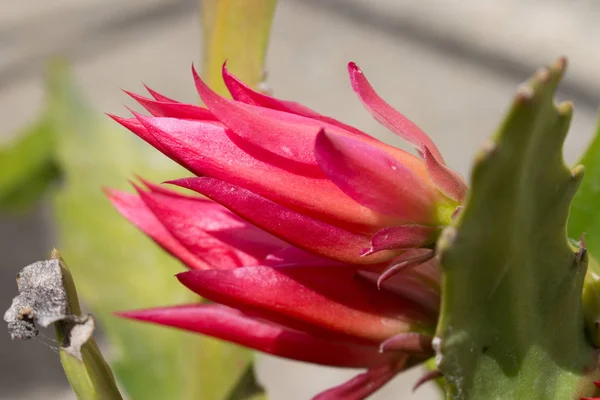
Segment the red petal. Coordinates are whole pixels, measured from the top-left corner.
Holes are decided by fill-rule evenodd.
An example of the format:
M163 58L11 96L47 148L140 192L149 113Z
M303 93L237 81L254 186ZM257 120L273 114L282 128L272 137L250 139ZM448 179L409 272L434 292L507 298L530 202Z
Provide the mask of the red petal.
M441 192L448 197L458 202L461 202L466 194L468 188L463 179L455 172L441 163L434 157L425 145L423 149L427 168L430 178Z
M412 303L387 292L379 291L374 287L354 278L354 271L346 266L312 267L293 266L275 268L259 266L225 270L194 271L177 274L178 279L186 286L201 296L210 300L247 311L255 311L267 316L272 321L305 331L319 333L333 337L355 338L363 342L367 340L379 343L395 334L412 330L416 327L422 328L426 324L431 324Z
M165 250L180 260L191 269L207 269L211 267L184 247L178 240L174 238L138 196L131 194L111 189L106 189L106 194L113 205L124 217L150 237Z
M340 385L320 393L313 398L313 400L358 400L365 399L378 390L391 380L398 373L405 368L407 357L403 357L398 361L385 365L369 369L369 370Z
M220 205L210 200L195 198L172 193L168 195L161 193L147 193L139 190L139 195L165 227L177 240L191 252L202 259L213 268L233 268L242 266L259 264L267 255L286 246L286 243L247 223Z
M431 139L415 124L392 107L379 96L372 87L360 69L356 64L352 62L348 64L348 70L353 89L369 112L372 114L375 119L390 130L417 147L421 152L424 146L428 147L439 162L443 164L443 159L441 154Z
M361 204L383 214L398 216L402 221L428 223L434 220L434 188L430 184L428 179L420 177L389 154L376 147L358 139L331 134L322 130L318 135L315 146L315 154L320 167L331 180L346 194Z
M313 363L332 366L357 368L378 365L389 360L390 355L383 355L378 353L375 347L355 344L338 340L332 341L313 335L252 318L236 310L218 305L183 305L185 306L170 307L124 312L118 314L124 317L183 329L208 335L278 356Z
M279 203L342 226L351 226L356 229L365 230L375 230L385 224L386 220L381 216L353 201L329 180L299 175L277 165L278 160L273 157L259 160L254 153L252 156L231 141L224 127L218 123L207 121L195 121L167 118L148 117L137 114L138 120L114 118L119 122L171 158L198 175L206 175L221 179L243 187Z
M382 252L367 258L360 256L360 251L370 243L368 236L351 232L299 213L291 209L271 201L250 191L217 179L203 177L181 179L170 183L196 191L216 201L251 223L295 246L320 255L342 261L362 264L375 263L391 257L390 252Z
M328 123L349 131L360 136L367 136L365 133L353 127L329 117L324 116L309 108L296 102L281 100L256 91L245 84L227 70L226 64L223 64L222 72L224 81L234 100L248 104L271 109L306 117Z
M207 109L194 105L175 102L166 102L149 99L131 92L125 91L125 92L134 99L154 116L161 117L168 117L199 120L208 120L217 121L217 118Z
M322 127L341 135L357 136L337 126L309 118L276 110L251 105L221 97L209 88L200 78L197 73L193 70L195 82L198 92L208 109L212 111L222 122L236 134L254 145L285 158L304 164L304 169L318 171L314 153L314 144L317 134ZM371 137L370 141L377 141Z

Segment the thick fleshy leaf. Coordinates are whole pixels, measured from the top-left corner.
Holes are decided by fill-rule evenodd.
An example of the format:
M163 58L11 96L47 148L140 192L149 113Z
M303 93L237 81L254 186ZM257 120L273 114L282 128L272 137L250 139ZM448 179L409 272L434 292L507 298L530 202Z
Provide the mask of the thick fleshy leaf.
M429 226L412 224L414 225L404 225L388 227L376 232L371 239L371 246L366 253L362 254L366 256L382 250L401 249L418 248L423 247L434 242L436 229Z
M139 196L169 232L184 246L192 253L204 261L213 268L233 268L248 265L255 265L259 263L269 254L286 246L286 243L247 223L217 203L209 200L180 195L173 192L169 194L153 192L148 193L138 189Z
M563 161L563 144L569 127L573 109L570 103L555 104L554 97L566 66L566 59L561 59L549 68L541 69L518 91L504 120L496 133L479 153L472 170L470 193L458 220L443 232L438 242L438 249L444 274L442 315L436 331L436 364L446 379L446 396L455 399L576 399L595 395L596 389L592 382L600 376L597 366L598 351L586 335L582 305L582 290L588 262L585 248L576 249L567 239L566 228L570 204L583 176L583 167L568 168Z
M138 114L138 119L113 118L163 153L198 175L207 175L233 183L282 204L336 224L359 230L373 230L373 226L378 227L385 227L385 218L353 201L328 179L301 175L291 172L286 164L272 154L266 154L255 149L241 148L244 143L234 143L223 126L216 122L147 117Z
M211 266L184 247L165 227L157 218L140 197L135 195L120 191L107 188L106 192L107 196L115 208L128 220L151 238L164 249L182 262L191 269L207 269Z
M434 157L426 146L423 146L424 157L429 175L429 176L439 190L448 197L458 202L462 202L468 189L466 184L462 178L455 172L441 163Z
M396 110L381 98L372 87L369 82L360 69L356 64L352 62L348 64L348 70L352 86L354 90L364 105L377 121L410 143L414 145L422 152L424 146L430 149L435 158L441 163L443 163L443 159L441 154L431 139L415 124Z
M227 270L191 271L177 275L178 279L189 288L200 295L216 302L247 311L255 310L264 315L268 315L270 320L301 330L337 337L345 337L371 341L378 343L398 333L426 327L433 322L423 315L420 309L412 303L387 292L378 291L376 287L354 277L356 271L346 266L310 266L268 267L258 266Z
M378 212L399 217L402 221L426 223L434 222L435 192L428 178L420 176L390 155L378 148L358 139L336 135L322 130L316 140L314 151L319 165L328 177L346 194L361 204Z
M378 390L391 380L399 372L405 367L408 357L404 356L399 360L389 364L370 369L367 371L358 375L350 380L340 385L320 393L313 398L313 400L361 400L366 398Z
M235 76L228 71L226 64L223 64L223 79L233 99L248 104L263 107L298 115L325 122L339 127L360 136L367 136L365 133L353 127L336 120L330 117L324 116L309 108L297 102L282 100L275 98L254 90L241 81Z
M380 365L390 359L389 355L383 356L379 354L376 346L363 345L339 340L328 340L319 336L291 329L254 318L239 311L225 306L217 305L185 305L181 306L158 308L118 313L124 317L183 329L215 337L278 356L313 363L341 367L352 367L356 368Z
M204 177L199 178L188 178L172 181L173 184L196 191L216 201L251 223L295 246L333 259L362 264L376 263L389 258L394 254L390 251L385 251L375 254L371 257L361 257L359 252L370 244L368 236L351 232L299 213L293 210L271 201L250 191L220 180Z
M216 117L209 110L195 105L176 102L168 102L153 100L128 91L124 91L135 100L154 116L161 117L169 117L185 119L204 120L208 120L217 121Z

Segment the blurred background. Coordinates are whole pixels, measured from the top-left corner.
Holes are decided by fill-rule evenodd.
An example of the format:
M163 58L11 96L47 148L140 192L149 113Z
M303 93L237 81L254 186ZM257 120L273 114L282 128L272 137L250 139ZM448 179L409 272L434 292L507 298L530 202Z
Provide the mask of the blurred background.
M450 166L467 177L473 154L500 122L517 85L541 66L551 63L561 54L569 57L569 70L560 97L575 101L575 116L565 150L567 162L575 162L592 135L600 97L599 2L591 0L456 0L280 0L275 17L267 60L268 85L276 96L297 101L397 145L396 139L370 117L353 94L346 75L346 62L356 61L382 96L433 137ZM0 145L8 144L43 111L45 95L43 73L49 56L62 55L69 61L76 83L101 119L103 111L126 116L123 104L134 105L119 88L143 93L142 83L174 99L197 103L189 65L200 62L201 39L197 0L36 0L18 1L0 0L0 135ZM0 399L73 399L54 351L38 342L11 342L8 334L0 334ZM7 308L16 291L14 275L27 264L45 258L52 246L58 245L55 218L48 201L42 201L26 212L0 215L0 304ZM351 371L322 368L260 356L258 363L258 377L269 388L272 399L302 400L355 374ZM412 395L411 388L421 371L412 371L397 378L374 398L436 399L435 387L425 386ZM88 150L101 151L109 161L114 148ZM123 136L133 134L115 128Z

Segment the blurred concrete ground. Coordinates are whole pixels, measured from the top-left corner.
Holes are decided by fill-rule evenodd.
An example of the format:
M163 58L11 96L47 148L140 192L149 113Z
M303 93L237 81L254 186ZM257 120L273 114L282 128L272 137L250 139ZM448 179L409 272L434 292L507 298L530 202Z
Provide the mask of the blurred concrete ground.
M359 64L383 97L412 119L434 138L451 166L466 175L473 153L499 122L517 85L538 67L564 54L570 57L570 69L561 93L576 103L575 117L565 150L568 161L575 161L593 132L595 111L600 101L600 53L596 44L600 38L600 26L595 23L600 4L591 0L503 0L423 1L395 0L281 0L275 21L268 61L269 85L279 97L294 99L390 141L399 143L364 112L348 84L344 65L351 59ZM0 23L0 142L6 141L39 111L43 97L41 74L46 56L64 54L72 61L79 82L98 110L123 114L122 103L131 104L118 89L141 90L141 81L169 96L185 101L197 101L188 67L199 59L200 39L195 0L67 0L14 2L3 0ZM39 342L17 343L0 333L0 399L72 399L54 353ZM0 303L7 307L16 290L13 276L23 266L44 257L53 243L51 222L42 207L29 215L17 217L0 216ZM273 399L300 400L355 373L291 363L264 356L260 362L259 374L271 391ZM431 399L436 396L430 387L410 394L418 372L395 379L377 398Z

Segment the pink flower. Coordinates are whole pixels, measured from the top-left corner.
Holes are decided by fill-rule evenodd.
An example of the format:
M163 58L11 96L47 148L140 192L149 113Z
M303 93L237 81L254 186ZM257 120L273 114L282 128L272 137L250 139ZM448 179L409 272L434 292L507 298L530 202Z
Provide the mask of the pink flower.
M431 342L439 307L439 271L433 248L441 227L447 224L466 193L464 180L446 166L440 153L428 136L379 97L356 65L348 64L352 86L367 109L381 123L416 147L419 157L386 144L332 118L321 115L297 103L279 100L252 90L223 69L223 78L234 100L219 97L194 73L196 87L207 108L179 103L148 89L153 99L130 94L153 115L114 119L197 176L168 182L195 191L209 198L188 196L145 182L136 195L110 190L108 196L123 215L192 270L176 276L187 288L220 305L187 305L121 313L127 317L202 333L283 357L332 366L368 368L365 373L344 384L317 395L317 399L364 398L390 380L399 371L432 356Z

